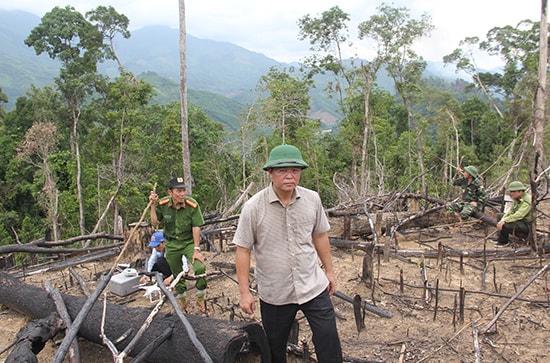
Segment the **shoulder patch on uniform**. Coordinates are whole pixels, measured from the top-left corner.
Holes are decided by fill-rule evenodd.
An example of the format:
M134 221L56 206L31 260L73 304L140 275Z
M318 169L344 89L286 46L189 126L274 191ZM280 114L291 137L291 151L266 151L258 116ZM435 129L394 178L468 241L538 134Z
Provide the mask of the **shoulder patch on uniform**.
M160 199L158 203L159 205L163 205L169 203L170 199L167 197Z
M198 204L192 200L188 199L186 199L185 203L186 201L186 205L187 204L193 208L197 208Z

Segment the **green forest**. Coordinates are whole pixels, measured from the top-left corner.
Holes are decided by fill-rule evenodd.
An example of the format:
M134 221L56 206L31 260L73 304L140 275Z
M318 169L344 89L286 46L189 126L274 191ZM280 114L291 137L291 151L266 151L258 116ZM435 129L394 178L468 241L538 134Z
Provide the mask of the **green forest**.
M183 175L182 126L187 127L193 197L198 200L205 214L222 213L232 206L245 189L253 193L268 184L267 174L261 169L271 148L284 142L299 147L310 167L302 175L302 185L319 192L326 208L393 192L414 192L449 200L458 195L451 183L458 166L476 165L491 196L502 195L509 180L546 182L548 153L538 154L537 142L547 151L549 138L537 118L540 22L525 21L515 26L492 28L484 39L466 38L443 61L471 76L470 83L459 81L453 84L423 77L427 62L413 50L415 42L430 35L433 26L428 15L412 18L407 8L380 5L377 12L354 29L349 28L350 15L335 6L317 16L305 15L298 20L300 40L311 44L311 53L298 69L273 68L258 80L255 101L239 112L239 130L229 131L191 103L184 118L180 103L152 104L155 88L120 66L118 76L110 78L97 72L99 63L118 60L113 38L129 38L128 18L111 7L101 6L82 15L70 6L50 10L24 41L26 45L62 64L54 86L29 89L9 112L3 107L8 101L0 86L0 137L2 141L0 172L0 245L28 242L42 238L57 240L99 232L121 234L127 224L139 220L153 188L162 196L171 177ZM311 118L309 92L318 73L332 76L325 93L337 100L343 119L329 131L319 120ZM371 46L374 56L368 61L342 59L340 50L347 45L352 33ZM504 65L500 73L478 73L472 49L499 56ZM395 93L378 88L375 80L383 70L392 78Z

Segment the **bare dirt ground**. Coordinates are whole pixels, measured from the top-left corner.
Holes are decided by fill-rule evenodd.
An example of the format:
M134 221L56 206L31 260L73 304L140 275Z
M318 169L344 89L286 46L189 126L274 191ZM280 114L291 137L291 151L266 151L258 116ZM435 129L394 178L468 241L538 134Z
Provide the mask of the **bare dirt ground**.
M525 287L532 277L550 262L550 255L515 255L511 253L527 246L517 244L497 250L511 252L502 256L491 255L496 249L487 236L494 236L494 227L488 227L477 220L460 226L446 225L423 229L398 236L396 242L399 250L437 250L439 242L448 250L487 251L486 256L466 257L450 256L442 259L403 255L399 257L393 256L386 262L382 256L374 261L374 289L361 280L364 251L333 248L333 256L340 292L353 298L357 293L367 302L391 313L392 318L384 318L367 311L364 318L365 330L357 331L352 304L336 297L332 297L338 316L338 326L345 356L358 358L371 362L550 362L550 291L549 274L545 273ZM209 280L208 297L211 307L209 316L229 320L229 312L224 307L233 304L239 313L237 284L228 277ZM3 307L0 311L0 351L14 341L16 332L30 319ZM26 278L25 283L38 284L46 278L66 294L81 295L78 285L69 286L67 273L52 272ZM83 361L99 363L114 361L108 348L80 340ZM82 264L75 268L92 289L95 285L94 273L110 268L111 261ZM205 252L210 271L217 270L212 264L216 262L234 263L234 250L229 248L224 252ZM153 306L140 290L124 298L110 297L115 301L133 306ZM50 362L62 337L54 342L50 342L38 356L39 362ZM300 340L312 347L310 332L305 319L300 319ZM502 314L486 334L479 334L502 308ZM258 313L252 317L237 314L236 319L260 319ZM512 296L524 288L523 292L507 306ZM0 354L0 362L7 357L9 350ZM546 221L540 228L549 231ZM302 362L301 358L291 358L292 362ZM433 289L426 293L425 284Z

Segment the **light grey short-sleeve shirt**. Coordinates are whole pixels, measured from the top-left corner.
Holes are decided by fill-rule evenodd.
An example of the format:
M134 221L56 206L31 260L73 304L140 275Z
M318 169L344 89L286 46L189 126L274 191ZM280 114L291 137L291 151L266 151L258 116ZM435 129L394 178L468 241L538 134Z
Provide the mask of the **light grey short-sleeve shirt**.
M293 303L302 304L308 302L327 288L329 282L318 261L318 256L312 241L312 235L329 231L330 227L318 193L302 187L297 187L291 203L286 207L280 202L271 185L253 196L250 200L246 202L240 215L237 229L233 241L236 245L246 248L253 249L256 262L256 277L258 284L258 291L260 299L270 304L281 305Z

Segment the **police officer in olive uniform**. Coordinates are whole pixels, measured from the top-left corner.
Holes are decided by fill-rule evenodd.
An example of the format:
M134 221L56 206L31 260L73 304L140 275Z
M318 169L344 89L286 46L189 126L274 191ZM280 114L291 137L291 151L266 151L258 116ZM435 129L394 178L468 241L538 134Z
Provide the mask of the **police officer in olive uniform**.
M165 257L175 278L183 269L182 257L191 262L195 275L205 274L206 268L200 246L200 228L205 222L198 202L187 195L186 187L182 177L177 177L170 180L168 184L168 196L158 199L158 195L152 191L149 198L151 202L150 214L153 226L162 228L166 239L166 246ZM197 295L197 306L205 313L205 290L207 283L206 278L201 278L196 281ZM181 278L175 288L182 309L186 310L188 305L185 279Z
M453 183L454 186L460 186L462 190L462 201L460 202L449 205L447 209L450 212L454 212L461 221L468 220L471 215L480 210L481 206L487 201L488 197L486 193L482 182L479 177L476 166L470 165L463 169L458 166L457 175Z

